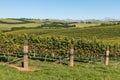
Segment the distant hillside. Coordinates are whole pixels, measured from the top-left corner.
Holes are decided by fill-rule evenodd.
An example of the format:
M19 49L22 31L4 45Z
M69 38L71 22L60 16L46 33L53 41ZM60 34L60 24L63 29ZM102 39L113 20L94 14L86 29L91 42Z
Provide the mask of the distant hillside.
M92 23L86 22L73 22L69 21L71 22L63 20L51 19L41 19L43 20L37 19L29 19L23 18L17 19L11 18L7 18L5 19L0 19L0 31L3 30L12 30L10 29L15 27L15 28L19 27L17 28L22 27L23 29L23 27L27 28L31 28L32 26L32 28L36 27L40 27L44 28L42 27L46 28L45 27L49 28L54 27L52 28L59 27L65 27L63 28L70 27L84 27L93 26L100 25L100 23L90 22Z
M15 30L17 31L5 32L8 34L16 34L14 35L18 34L22 33L21 34L25 33L30 34L36 34L40 35L44 37L53 36L64 36L72 38L78 39L82 38L92 40L94 38L95 38L103 42L112 43L119 43L120 37L120 25L115 25L111 26L104 26L92 27L76 28L43 28L29 29Z

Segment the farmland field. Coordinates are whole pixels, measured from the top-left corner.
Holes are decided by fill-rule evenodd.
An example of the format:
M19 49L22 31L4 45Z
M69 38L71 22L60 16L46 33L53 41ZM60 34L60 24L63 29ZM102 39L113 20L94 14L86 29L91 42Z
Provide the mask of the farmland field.
M120 36L119 38L120 34L120 25L115 25L113 26L106 26L94 27L78 28L66 28L68 29L64 28L60 29L62 28L52 28L48 29L50 28L41 29L37 28L38 29L26 29L20 30L9 32L7 32L7 34L11 33L16 34L21 33L34 34L38 34L45 37L53 35L54 36L62 36L60 35L72 38L78 39L82 38L92 40L94 38L95 38L101 41L106 42L111 44L112 43L119 44Z
M61 20L31 20L17 19L0 19L0 31L3 30L9 30L14 27L36 27L42 25L40 24L48 23L57 22L61 22L65 23L65 21ZM100 24L98 23L84 24L85 23L72 23L76 25L76 27L86 27L98 25Z
M119 61L120 55L120 25L115 22L105 22L102 24L103 22L94 22L89 24L81 23L67 22L60 20L40 20L8 19L0 19L0 55L1 59L0 68L0 74L1 72L0 79L3 80L120 80L120 76L117 74L120 74L120 65ZM9 64L3 64L3 62L8 62L14 59L9 59L11 56L16 59L24 55L23 52L23 46L24 40L28 40L29 48L28 52L29 56L29 66L32 66L37 68L37 70L28 72L24 71L23 72L9 66ZM55 61L59 61L60 59L64 59L69 57L70 51L70 45L74 43L75 49L75 66L73 67L69 67L69 60L64 61L66 62L61 62L61 64L56 64ZM105 57L106 47L109 46L110 48L110 62L108 66L105 65ZM21 66L21 62L17 62L19 63L14 63L13 65ZM50 54L53 52L56 55L53 58ZM33 53L37 54L36 55L35 58Z

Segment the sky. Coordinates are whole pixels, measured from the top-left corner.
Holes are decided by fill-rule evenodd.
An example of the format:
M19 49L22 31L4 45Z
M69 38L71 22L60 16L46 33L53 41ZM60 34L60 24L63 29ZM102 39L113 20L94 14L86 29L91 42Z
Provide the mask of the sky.
M51 19L100 19L109 18L120 19L120 0L0 0L0 18L28 18Z

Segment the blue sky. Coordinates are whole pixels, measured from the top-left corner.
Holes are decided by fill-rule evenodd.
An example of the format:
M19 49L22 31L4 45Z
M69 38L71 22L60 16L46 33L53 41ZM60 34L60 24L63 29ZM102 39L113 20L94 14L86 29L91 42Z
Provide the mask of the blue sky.
M120 0L0 0L0 18L38 18L45 19L49 18L54 19L102 19L108 17L118 19L120 19Z

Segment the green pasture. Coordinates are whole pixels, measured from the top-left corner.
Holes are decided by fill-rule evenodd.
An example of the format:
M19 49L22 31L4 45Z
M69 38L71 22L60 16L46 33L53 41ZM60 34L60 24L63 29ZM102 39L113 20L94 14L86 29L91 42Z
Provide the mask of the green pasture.
M17 69L7 66L9 65L4 65L0 64L0 74L1 72L0 79L3 80L120 80L120 65L115 65L115 63L111 63L109 66L105 66L104 63L98 63L92 64L77 62L75 62L75 66L73 68L69 67L69 63L67 62L63 64L57 64L49 62L42 62L38 60L32 61L34 60L30 60L29 66L35 66L39 69L38 70L31 72L33 71L27 72L23 71L22 73L22 71L18 71Z

